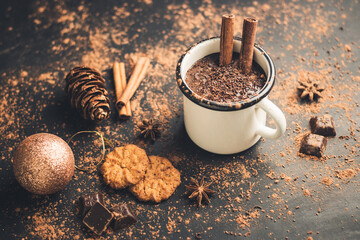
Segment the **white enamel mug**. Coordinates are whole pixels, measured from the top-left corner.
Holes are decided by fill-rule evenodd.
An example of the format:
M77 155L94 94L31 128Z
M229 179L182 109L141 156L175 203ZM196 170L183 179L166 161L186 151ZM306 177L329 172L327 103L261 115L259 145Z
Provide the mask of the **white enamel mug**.
M281 110L266 97L270 93L275 81L275 67L273 61L265 51L260 47L255 44L254 55L254 59L264 71L267 77L266 83L258 95L241 102L225 103L214 102L203 98L195 93L190 89L185 81L187 70L198 60L206 56L220 51L220 38L216 37L201 41L190 48L182 55L178 62L176 72L177 82L179 87L183 94L184 116L184 120L186 131L193 142L203 149L216 154L232 154L241 152L251 147L262 137L272 139L280 138L284 134L286 127L286 122L285 117ZM272 128L266 126L266 117L267 113L273 119L276 127ZM234 51L239 53L241 44L241 38L234 38Z

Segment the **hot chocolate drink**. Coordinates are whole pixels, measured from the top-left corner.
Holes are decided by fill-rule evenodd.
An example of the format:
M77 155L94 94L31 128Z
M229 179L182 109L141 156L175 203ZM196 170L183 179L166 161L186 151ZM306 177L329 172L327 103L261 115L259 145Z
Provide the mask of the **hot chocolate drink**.
M253 63L252 71L247 75L242 74L239 65L239 54L234 52L233 55L233 59L231 63L225 66L219 66L219 53L215 53L207 56L197 61L186 73L186 82L190 89L203 98L213 101L223 103L238 102L243 101L257 95L261 90L263 88L266 81L266 77L264 72L258 64Z

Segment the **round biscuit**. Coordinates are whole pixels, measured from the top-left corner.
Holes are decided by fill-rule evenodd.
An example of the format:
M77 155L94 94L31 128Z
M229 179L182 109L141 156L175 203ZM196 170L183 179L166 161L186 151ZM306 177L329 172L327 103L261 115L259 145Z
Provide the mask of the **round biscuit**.
M149 160L145 151L134 145L130 144L123 147L117 147L111 152L107 155L103 164L100 169L103 176L104 181L111 187L115 189L120 189L137 183L144 177L145 171L149 164Z
M150 201L158 203L169 198L174 192L181 182L180 176L180 172L174 167L168 159L156 156L149 156L150 163L146 171L144 178L135 185L130 186L129 189L140 201Z

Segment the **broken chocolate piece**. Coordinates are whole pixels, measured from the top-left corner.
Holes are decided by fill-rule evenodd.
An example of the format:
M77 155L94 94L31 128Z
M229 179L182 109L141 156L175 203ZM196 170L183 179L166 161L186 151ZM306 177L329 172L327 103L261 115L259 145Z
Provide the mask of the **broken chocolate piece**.
M315 116L311 117L310 121L310 125L311 131L312 133L324 136L335 136L336 134L335 127L333 119L331 115L326 114L324 115L319 117Z
M111 209L112 213L113 211L114 221L114 230L118 230L124 228L129 227L137 222L137 220L129 204L124 203L124 204L119 205L112 208Z
M105 207L100 203L96 202L86 215L83 220L83 223L91 230L98 235L101 235L102 232L105 231L108 225L111 221L113 217L112 213Z
M99 193L92 193L90 194L86 194L82 196L79 198L80 212L80 213L83 218L89 210L93 207L96 202L98 202L102 204L104 204L103 198L103 194Z
M315 134L308 134L306 135L305 135L301 143L300 152L309 155L314 155L312 156L322 157L325 151L327 142L327 139L323 136Z

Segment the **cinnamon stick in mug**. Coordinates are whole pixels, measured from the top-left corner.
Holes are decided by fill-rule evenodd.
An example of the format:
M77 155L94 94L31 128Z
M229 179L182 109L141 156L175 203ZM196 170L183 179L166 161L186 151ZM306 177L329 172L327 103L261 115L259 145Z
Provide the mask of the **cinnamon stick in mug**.
M150 60L146 57L140 57L135 66L131 76L125 89L120 99L117 100L116 107L120 108L126 105L126 104L134 94L136 90L140 84L146 74L147 69L150 64Z
M256 35L256 31L258 20L254 18L245 18L243 23L242 40L240 55L240 68L244 74L249 74L251 70L252 66L254 47L255 39Z
M220 49L219 64L220 66L224 66L230 64L232 60L233 50L233 44L234 28L234 24L235 16L231 14L227 15L223 15L222 18L221 30L220 43Z

